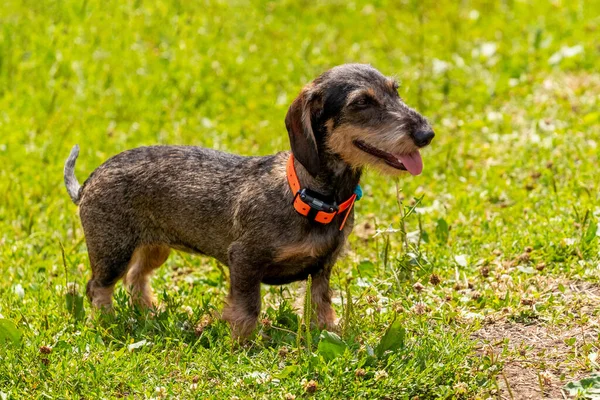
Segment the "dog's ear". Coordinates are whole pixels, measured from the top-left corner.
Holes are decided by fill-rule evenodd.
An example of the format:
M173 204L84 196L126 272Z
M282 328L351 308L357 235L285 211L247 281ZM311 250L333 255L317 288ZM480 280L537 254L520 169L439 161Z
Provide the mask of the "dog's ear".
M306 169L312 176L317 176L319 171L320 163L316 139L312 127L313 118L319 111L319 100L320 96L310 87L305 87L297 98L292 103L286 115L285 122L289 137L292 152L294 156Z

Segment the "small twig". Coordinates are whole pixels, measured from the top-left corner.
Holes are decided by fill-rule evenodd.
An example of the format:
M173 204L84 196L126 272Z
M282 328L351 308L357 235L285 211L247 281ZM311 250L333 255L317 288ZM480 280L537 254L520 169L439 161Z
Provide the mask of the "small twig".
M305 337L307 351L310 355L312 345L311 326L312 317L313 313L312 306L312 277L309 273L306 283L305 301L304 308Z
M19 311L19 313L21 317L21 321L24 321L27 326L31 331L32 329L32 328L24 314L23 315L22 311Z
M342 332L342 337L345 338L348 332L348 327L349 329L350 322L352 315L352 307L353 305L351 292L350 285L349 281L346 281L346 306L344 310L344 320Z
M409 246L408 244L406 232L406 226L405 221L406 217L402 201L400 198L400 190L398 182L398 180L395 181L396 189L396 195L400 213L400 227L402 239L404 246L405 246L404 251L408 251Z
M543 396L544 392L544 387L540 372L539 371L535 371L537 372L538 381L539 387L540 385L540 390Z
M555 178L555 174L551 174L551 180L553 191L555 195L557 202L560 200L557 187Z
M298 329L296 336L296 345L298 352L298 354L301 354L301 350L302 346L301 347L302 333L302 319L299 315L298 317L297 315Z
M501 374L504 380L511 399L514 400L514 397L511 389L507 378L503 370L501 373Z
M59 239L59 245L61 250L62 260L63 265L65 273L65 288L64 286L65 294L68 290L68 271L66 259L65 250L63 245L61 241ZM65 309L67 309L67 296L64 296L65 304ZM68 310L72 313L73 315L72 310Z
M421 214L419 212L418 214L419 232L417 246L418 249L420 249L420 246L422 238L423 231Z
M62 260L63 265L65 273L65 289L67 288L68 278L68 273L66 260L65 251L64 247L61 241L59 239L59 245L61 250Z
M292 331L285 328L280 327L273 325L271 325L271 328L278 330L295 335L297 335L297 333Z
M390 239L389 234L386 234L385 237L385 243L384 252L383 256L384 270L387 270L388 264L389 249L390 243Z

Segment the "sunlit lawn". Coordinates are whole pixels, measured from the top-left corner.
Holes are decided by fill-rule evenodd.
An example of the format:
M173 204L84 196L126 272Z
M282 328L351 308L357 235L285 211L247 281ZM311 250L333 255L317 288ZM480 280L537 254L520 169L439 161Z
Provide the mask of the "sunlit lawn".
M563 385L597 371L600 257L599 253L600 117L600 3L593 1L502 1L251 2L113 1L10 1L0 8L0 270L0 395L4 398L264 398L375 398L398 399L461 398L539 398L542 391L560 398ZM246 155L263 155L290 148L283 121L287 108L301 87L326 69L345 62L366 62L401 80L400 96L429 118L437 134L432 146L424 152L425 170L422 176L392 180L370 171L361 181L366 196L357 204L357 223L345 257L336 266L333 283L341 337L298 325L304 295L299 285L264 288L262 321L252 341L241 347L233 345L227 325L215 319L227 293L227 277L213 260L181 253L173 255L152 281L165 310L154 317L130 308L124 290L118 289L115 317L94 318L83 292L90 272L78 213L62 185L62 165L74 143L82 148L76 171L81 180L110 156L134 146L158 144L193 144ZM544 346L511 333L534 329L557 339Z

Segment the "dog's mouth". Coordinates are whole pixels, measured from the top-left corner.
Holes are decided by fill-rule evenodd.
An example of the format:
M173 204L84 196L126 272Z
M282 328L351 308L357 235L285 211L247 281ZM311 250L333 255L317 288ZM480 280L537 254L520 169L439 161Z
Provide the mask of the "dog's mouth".
M414 176L421 174L423 167L423 162L419 151L417 150L408 154L395 154L386 152L372 146L360 140L354 140L353 143L356 147L365 152L384 161L388 165L396 169L407 171Z

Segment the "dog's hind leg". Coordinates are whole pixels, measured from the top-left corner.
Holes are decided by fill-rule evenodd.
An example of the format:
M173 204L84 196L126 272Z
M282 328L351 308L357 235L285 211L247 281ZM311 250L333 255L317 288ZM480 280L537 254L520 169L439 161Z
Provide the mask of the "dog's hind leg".
M156 306L156 301L150 283L150 279L152 272L163 264L167 259L170 253L170 248L165 245L144 245L136 248L129 263L127 275L124 280L130 295L132 303L144 307L150 308Z
M84 229L92 273L92 277L87 284L87 295L94 308L110 311L112 307L112 300L115 284L125 275L130 260L136 247L135 239L136 235L131 234L120 225L112 223L111 216L92 212L84 208L80 212ZM95 222L102 221L102 223Z
M94 308L101 309L108 311L112 310L112 296L114 291L114 287L117 281L124 276L130 258L133 251L129 252L125 250L100 255L96 252L90 250L90 262L92 269L92 277L87 284L87 295Z

